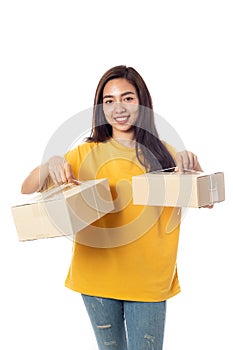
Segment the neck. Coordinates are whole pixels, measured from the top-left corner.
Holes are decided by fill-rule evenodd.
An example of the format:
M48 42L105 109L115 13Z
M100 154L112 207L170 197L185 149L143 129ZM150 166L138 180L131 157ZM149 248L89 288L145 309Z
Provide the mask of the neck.
M135 136L133 128L132 130L129 130L126 132L117 131L113 130L112 137L114 139L118 140L118 141L122 139L122 140L126 140L131 141L135 140Z
M116 140L118 142L122 144L127 147L132 148L136 147L135 146L135 139L134 130L130 130L126 132L121 132L117 131L117 133L114 129L113 133L112 138Z
M114 136L114 140L115 140L119 143L127 147L131 148L135 148L135 140L130 139L126 138L115 138Z

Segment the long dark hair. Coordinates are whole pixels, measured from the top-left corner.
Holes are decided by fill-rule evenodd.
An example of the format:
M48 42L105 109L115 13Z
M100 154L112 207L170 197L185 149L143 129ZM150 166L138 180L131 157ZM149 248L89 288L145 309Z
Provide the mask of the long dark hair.
M104 142L112 137L112 127L106 120L103 110L103 91L107 82L113 79L122 78L126 79L131 84L134 86L137 92L139 100L139 115L134 126L135 142L136 155L139 161L146 169L146 171L151 171L170 168L175 166L175 163L171 155L164 144L160 139L155 125L152 99L148 89L144 81L138 72L134 68L121 65L109 69L101 78L97 87L94 100L93 121L92 129L90 137L86 138L86 142Z

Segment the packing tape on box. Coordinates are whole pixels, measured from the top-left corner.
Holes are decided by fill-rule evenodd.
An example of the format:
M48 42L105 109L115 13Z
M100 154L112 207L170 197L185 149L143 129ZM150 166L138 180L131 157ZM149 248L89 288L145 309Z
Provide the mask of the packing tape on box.
M70 183L66 183L68 184L63 184L59 186L55 186L55 185L46 191L41 193L43 198L43 199L47 199L59 193L59 192L62 193L62 191L68 190L75 187L78 184ZM80 183L78 185L81 185L81 181Z
M158 170L153 171L150 173L154 174L162 172L164 172L172 170L174 171L170 172L170 174L175 174L179 173L179 171L175 171L176 167L169 167L171 168L166 168ZM201 173L201 172L196 170L190 169L188 169L184 168L183 171L186 172L197 173Z
M210 187L209 185L210 198L211 204L212 204L219 201L219 199L217 187L217 183L215 174L211 174L209 177L210 181L209 182Z
M175 172L175 168L177 167L169 167L171 168L166 168L157 170L150 172L150 173L154 174L162 172L167 172L165 171L173 170L173 172Z

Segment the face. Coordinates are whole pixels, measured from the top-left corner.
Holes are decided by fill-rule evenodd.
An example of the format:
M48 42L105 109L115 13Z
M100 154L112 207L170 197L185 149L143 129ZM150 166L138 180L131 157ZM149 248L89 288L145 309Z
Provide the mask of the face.
M139 99L135 87L124 78L118 78L109 81L105 86L103 92L103 110L106 118L108 122L112 127L112 138L121 138L134 139L134 132L133 125L134 125L138 115L138 111Z

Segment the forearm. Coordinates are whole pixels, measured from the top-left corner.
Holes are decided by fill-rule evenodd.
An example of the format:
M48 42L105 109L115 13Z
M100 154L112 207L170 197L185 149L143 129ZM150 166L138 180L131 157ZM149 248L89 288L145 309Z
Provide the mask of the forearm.
M21 188L21 192L24 194L28 194L32 193L46 189L52 185L58 186L69 182L73 182L78 183L74 176L72 172L70 164L63 157L59 156L53 156L47 162L40 166L39 166L32 171L24 181Z
M23 183L21 188L21 192L24 194L28 194L40 191L49 175L49 170L48 163L46 163L42 165L35 168L26 178Z

